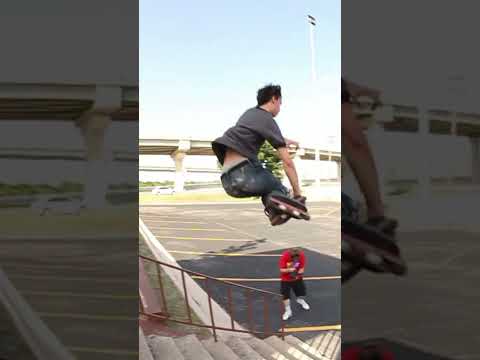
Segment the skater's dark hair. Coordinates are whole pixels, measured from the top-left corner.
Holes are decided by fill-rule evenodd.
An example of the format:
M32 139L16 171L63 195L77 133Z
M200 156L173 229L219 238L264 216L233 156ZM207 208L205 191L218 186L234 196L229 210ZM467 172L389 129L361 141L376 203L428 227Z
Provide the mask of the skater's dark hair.
M258 90L257 95L257 102L258 106L261 106L267 103L273 98L277 99L282 96L281 93L281 86L277 85L269 84Z

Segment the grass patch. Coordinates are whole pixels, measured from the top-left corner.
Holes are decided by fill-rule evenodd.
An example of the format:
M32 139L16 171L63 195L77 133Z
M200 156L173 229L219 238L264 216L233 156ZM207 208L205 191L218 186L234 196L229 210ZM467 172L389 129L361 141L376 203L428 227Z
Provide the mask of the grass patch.
M255 200L257 198L235 198L231 197L222 191L223 192L191 192L179 193L171 195L157 195L150 193L139 193L139 201L141 205L144 204L159 202L222 202L227 201L242 202Z
M40 216L28 209L15 209L1 210L0 215L0 236L64 236L73 237L78 236L111 235L118 234L135 236L138 231L138 208L136 204L127 206L110 208L101 210L89 210L85 209L78 215L50 215Z
M58 194L69 193L84 192L84 185L80 183L68 182L64 182L56 186L48 184L14 184L0 183L0 196L13 196L26 195L49 194ZM108 188L111 190L133 190L138 189L137 185L126 183L122 183L118 184L110 184Z
M139 184L140 187L144 187L161 186L173 186L175 182L171 181L150 181L144 182L140 181Z
M160 267L160 275L164 289L167 305L168 312L171 318L183 321L188 321L187 311L183 294L176 287L165 272ZM194 334L202 338L207 338L211 337L211 333L205 328L177 323L173 321L167 321L168 327L171 330L175 332L190 334ZM147 261L144 262L145 270L149 276L151 285L162 303L160 292L159 279L159 275L157 267L154 263ZM141 234L139 234L139 254L147 257L154 258L154 257L144 240ZM193 323L203 324L196 314L192 311L191 311Z

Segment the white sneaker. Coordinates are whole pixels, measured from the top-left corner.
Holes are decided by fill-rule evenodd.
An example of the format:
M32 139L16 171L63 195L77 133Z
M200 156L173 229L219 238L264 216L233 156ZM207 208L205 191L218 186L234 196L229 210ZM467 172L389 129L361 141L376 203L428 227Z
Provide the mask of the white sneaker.
M284 321L288 320L292 315L292 313L291 309L287 308L283 315L283 317L282 317Z
M303 299L297 299L297 303L299 303L305 311L306 310L310 310L310 307L307 302Z

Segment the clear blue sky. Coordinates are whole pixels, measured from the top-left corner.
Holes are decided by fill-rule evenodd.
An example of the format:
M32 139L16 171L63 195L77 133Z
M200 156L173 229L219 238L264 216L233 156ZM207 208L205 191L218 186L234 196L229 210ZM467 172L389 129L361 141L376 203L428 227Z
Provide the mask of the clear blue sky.
M322 1L231 1L174 1L142 0L140 6L140 92L141 113L140 137L185 136L207 138L219 135L236 121L243 111L255 104L256 89L270 82L283 85L284 105L278 119L285 136L311 142L319 135L340 134L339 111L339 95L341 60L340 0ZM309 29L306 17L309 13L317 18L315 39L316 57L316 68L319 80L316 86L312 87Z

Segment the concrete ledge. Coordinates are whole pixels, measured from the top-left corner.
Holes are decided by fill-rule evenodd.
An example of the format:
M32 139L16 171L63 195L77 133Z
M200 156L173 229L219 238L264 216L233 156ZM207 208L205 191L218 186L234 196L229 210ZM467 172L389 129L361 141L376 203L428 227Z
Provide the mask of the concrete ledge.
M189 295L189 304L192 310L204 324L211 324L209 308L208 297L205 291L185 272L185 280L187 291ZM154 256L157 260L177 267L181 267L172 256L161 244L155 237L139 217L139 231ZM212 309L214 317L215 325L220 327L231 328L231 323L230 317L225 310L212 299ZM163 267L163 269L175 285L182 295L184 292L182 282L181 271L167 267ZM226 339L234 333L229 331L222 331L218 330L217 334L221 339ZM234 321L235 329L242 330L246 330L239 324ZM236 337L237 336L249 336L249 334L235 332Z

